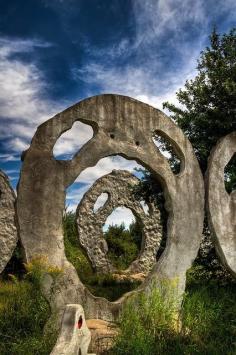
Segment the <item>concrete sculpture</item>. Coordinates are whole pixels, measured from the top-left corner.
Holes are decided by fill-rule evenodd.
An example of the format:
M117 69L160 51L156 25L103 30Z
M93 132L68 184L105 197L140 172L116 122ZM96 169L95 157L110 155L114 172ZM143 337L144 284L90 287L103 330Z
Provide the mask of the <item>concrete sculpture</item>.
M15 220L15 198L16 200L15 194L10 184L8 177L0 170L0 274L3 270L10 259L15 248L17 243L18 238L16 225Z
M233 132L220 140L212 151L208 163L208 170L206 176L207 209L209 225L214 239L216 250L221 260L233 275L236 276L236 192L234 189L229 195L225 189L224 176L224 169L225 167L236 152L236 132Z
M80 280L74 268L66 258L64 248L62 224L66 190L77 178L83 170L94 165L102 158L118 154L128 159L133 159L152 172L163 188L166 202L165 207L169 215L166 247L160 258L143 284L141 289L148 290L151 284L161 278L170 279L178 279L178 287L176 292L181 296L185 288L186 271L191 265L197 254L201 239L204 214L204 189L203 180L199 165L190 142L177 125L162 112L148 105L127 97L116 95L100 95L82 101L50 119L38 127L29 148L22 156L23 162L18 189L17 208L20 236L28 262L37 255L43 255L47 257L51 264L63 269L63 274L55 281L47 277L44 284L44 293L50 302L52 310L58 313L62 312L67 303L81 304L84 308L88 318L98 318L106 320L111 320L117 317L120 307L126 296L115 302L109 302L105 299L92 296ZM69 130L76 120L91 125L94 131L93 138L86 143L75 155L72 160L66 161L56 160L53 156L53 148L57 140L65 131ZM172 146L181 161L181 169L179 174L175 175L172 171L167 160L159 151L152 139L154 132L166 139Z
M78 232L80 243L84 247L91 262L94 268L99 272L107 273L115 271L115 267L112 265L107 256L108 247L106 241L103 236L103 232L102 228L105 223L107 218L116 207L122 206L130 209L136 218L141 224L143 228L142 244L140 253L138 257L130 266L127 271L135 273L148 273L156 261L156 255L160 245L162 234L162 228L160 220L160 212L154 204L148 204L148 213L145 213L143 207L136 197L134 188L139 183L139 179L127 171L113 170L111 174L106 175L97 180L90 189L86 192L77 208L77 216ZM99 196L104 192L108 194L108 198L104 205L99 208L95 213L94 206Z
M62 320L62 322L59 336L51 354L52 355L88 355L88 349L91 339L91 334L86 324L84 313L83 309L81 305L73 304L66 305ZM95 355L94 353L89 355Z

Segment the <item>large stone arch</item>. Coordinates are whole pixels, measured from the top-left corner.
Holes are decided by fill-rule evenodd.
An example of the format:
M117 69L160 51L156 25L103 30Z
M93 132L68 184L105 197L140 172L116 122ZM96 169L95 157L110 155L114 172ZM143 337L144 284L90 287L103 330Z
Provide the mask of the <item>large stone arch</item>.
M102 228L107 218L116 207L122 206L130 209L136 218L142 226L142 243L140 252L136 260L133 261L126 272L137 273L148 273L153 266L156 260L156 255L159 248L162 236L162 228L160 218L160 212L153 202L148 204L149 209L149 213L145 213L140 201L137 200L135 189L139 183L139 179L127 171L121 170L114 170L110 173L98 179L84 195L77 209L77 218L78 232L80 243L84 247L91 262L94 268L99 272L107 273L117 271L107 257L108 246L103 236L103 232ZM108 198L104 205L99 208L95 213L94 206L99 196L104 192L108 194Z
M224 168L236 152L236 131L235 131L220 139L211 153L208 162L208 168L206 176L207 211L208 215L209 226L211 230L217 252L222 262L235 277L236 275L236 192L234 189L229 195L225 188L224 177Z
M121 304L126 299L126 295L116 302L109 302L105 299L93 297L80 281L74 268L66 259L64 249L62 223L66 188L73 183L83 170L96 164L101 158L118 154L128 159L134 159L154 174L157 180L161 183L165 194L166 206L169 215L168 224L168 235L166 247L161 257L144 283L142 287L147 290L151 283L161 278L178 279L178 287L177 291L181 296L185 288L186 271L191 265L198 252L203 227L204 205L204 193L203 180L199 166L192 147L189 141L178 126L162 112L148 105L128 97L108 94L97 96L84 100L60 113L39 126L32 140L30 147L23 155L23 164L18 189L17 209L18 213L20 237L25 250L27 261L40 254L47 256L50 263L64 269L64 273L55 283L48 277L43 289L51 304L53 310L63 309L66 303L80 303L85 308L86 316L92 318L111 319L116 316ZM94 130L93 138L85 144L72 160L66 161L55 160L53 156L53 147L62 133L70 129L75 121L80 121L91 125ZM181 170L178 175L174 175L166 159L159 151L153 142L152 138L154 130L158 132L170 142L181 160Z
M15 217L15 201L16 197L14 191L11 186L7 175L0 170L0 274L3 270L10 259L16 246L18 238Z

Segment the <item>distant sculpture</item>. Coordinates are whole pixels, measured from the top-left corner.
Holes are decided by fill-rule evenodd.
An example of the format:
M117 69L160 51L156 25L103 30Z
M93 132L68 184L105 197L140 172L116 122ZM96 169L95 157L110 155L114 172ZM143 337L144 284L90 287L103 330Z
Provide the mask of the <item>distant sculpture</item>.
M207 208L209 225L214 239L216 250L221 260L233 275L236 276L236 190L232 191L229 195L225 189L224 176L224 169L230 160L236 152L236 132L232 132L232 133L219 140L219 141L211 153L208 162L208 167L206 179Z
M145 213L143 207L136 197L134 188L139 183L139 179L127 171L119 170L114 170L109 174L104 176L97 180L89 190L84 195L77 209L77 216L78 232L80 243L86 250L88 256L94 268L99 272L107 273L116 271L114 265L112 265L107 256L108 247L106 241L103 236L103 232L102 228L105 223L107 218L116 207L122 206L130 209L136 218L142 226L143 232L141 251L137 259L131 263L127 271L135 273L146 273L150 271L156 261L156 255L159 248L162 236L162 228L160 220L160 213L158 209L153 203L148 205L148 213ZM99 208L95 213L94 206L99 196L104 192L108 194L108 198L104 205Z
M62 312L67 303L80 304L84 307L87 317L111 320L117 317L122 302L126 300L126 296L115 302L110 302L104 299L92 296L80 280L72 264L68 262L65 255L62 224L62 220L65 203L66 190L77 178L83 170L96 164L102 158L118 154L129 159L133 159L152 172L157 181L162 185L165 198L165 207L168 213L167 234L167 241L165 249L149 275L140 288L145 291L149 289L151 284L161 278L170 279L178 279L178 287L176 291L180 297L185 289L186 272L191 266L198 252L202 234L204 214L204 189L203 180L199 165L193 149L188 139L177 125L162 112L148 105L124 96L114 95L100 95L82 101L50 119L38 127L29 148L23 155L23 163L18 188L17 211L20 235L27 261L38 255L45 255L51 264L63 269L63 274L55 282L47 280L44 286L44 293L50 302L53 312ZM56 160L53 155L53 148L57 140L65 131L69 130L77 120L90 125L94 128L94 136L75 155L72 160L64 161ZM168 161L161 153L152 140L153 134L158 134L166 139L172 146L181 161L180 173L176 175L172 172Z
M17 230L15 222L15 198L16 200L15 194L11 186L8 178L6 174L4 174L0 169L0 274L3 270L10 259L15 248L18 240Z

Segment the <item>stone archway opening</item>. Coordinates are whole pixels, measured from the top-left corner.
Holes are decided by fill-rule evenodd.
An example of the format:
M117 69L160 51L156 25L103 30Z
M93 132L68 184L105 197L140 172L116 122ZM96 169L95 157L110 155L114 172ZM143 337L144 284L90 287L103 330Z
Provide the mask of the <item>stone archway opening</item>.
M142 283L156 261L156 257L162 238L162 221L159 214L158 207L154 207L152 203L147 202L140 192L142 188L141 180L144 176L143 167L134 161L130 161L118 155L101 159L94 167L87 168L68 189L66 202L68 209L69 229L74 232L64 231L65 251L67 259L73 264L81 281L94 296L101 296L106 298L110 301L116 300L125 293L133 290ZM94 187L100 184L99 180L105 181L105 186L103 182L98 190L93 191ZM102 267L95 265L105 257ZM98 255L97 261L92 259L91 255ZM77 204L77 221L75 215L75 210ZM93 247L90 251L88 243ZM152 225L155 219L156 227ZM113 183L113 179L118 181ZM106 181L108 176L108 184ZM115 236L118 232L119 236Z
M101 194L98 198L95 204L94 205L93 211L96 213L97 212L99 208L103 207L104 205L107 201L109 197L107 193L105 192L103 193L101 193Z
M60 309L64 308L64 303L80 303L85 307L88 317L115 318L126 297L112 304L103 299L98 300L88 293L65 254L63 246L62 220L66 189L78 178L80 179L86 168L95 166L99 159L110 156L120 155L131 160L135 160L151 171L156 179L161 182L166 200L166 208L169 214L168 223L168 242L160 260L155 264L150 276L144 283L141 289L148 290L151 283L163 277L170 279L179 278L177 293L181 297L185 287L186 271L190 266L197 253L200 244L203 219L203 181L196 157L190 143L181 130L166 116L162 112L134 99L118 95L107 94L89 98L67 109L39 126L29 148L25 153L18 190L17 208L19 227L21 231L21 238L25 251L27 260L31 260L34 255L45 255L50 261L51 265L64 268L64 273L56 283L48 286L47 295L52 294L54 299L49 299L51 305L59 304ZM53 148L57 140L65 131L70 129L76 120L90 124L94 131L94 135L73 158L65 161L55 160L52 153ZM154 131L160 131L168 138L176 149L181 152L184 163L180 173L176 177L171 170L166 160L155 146L151 138ZM138 260L138 265L144 265Z
M93 136L94 132L91 126L87 124L83 123L77 120L73 125L71 129L63 133L58 139L55 144L53 148L53 155L55 159L62 160L67 160L72 158L75 154L79 152L86 142L87 143Z
M119 273L127 269L132 262L137 258L139 253L140 253L142 240L142 231L143 227L141 221L138 220L130 209L123 206L121 206L114 209L113 211L108 217L103 227L103 236L106 241L108 248L107 256L112 265L116 268Z
M177 148L172 144L171 140L166 137L161 131L155 130L152 135L152 139L158 150L167 160L171 169L174 174L178 174L181 170L184 164L184 158L185 157L181 156L181 152L177 150Z
M236 173L235 175L236 167L236 153L235 153L227 164L224 169L224 179L225 187L226 191L230 194L231 192L236 190Z

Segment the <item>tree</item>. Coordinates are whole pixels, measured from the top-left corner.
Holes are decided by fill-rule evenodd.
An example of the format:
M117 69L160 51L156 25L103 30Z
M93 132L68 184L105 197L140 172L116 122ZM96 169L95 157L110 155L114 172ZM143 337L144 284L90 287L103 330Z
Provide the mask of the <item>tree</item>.
M207 166L207 161L211 150L220 138L231 132L236 130L236 28L234 28L227 34L219 35L214 28L210 36L210 46L202 51L197 66L198 73L194 79L186 81L184 88L179 90L176 95L180 105L178 106L168 102L163 103L163 107L168 109L171 117L187 136L192 144L197 157L199 161L202 172L205 173ZM226 186L229 191L236 188L236 155L234 155L225 170L225 174ZM143 196L146 195L146 199L153 194L161 188L155 187L155 180L149 172L145 172L143 182ZM179 162L168 143L160 137L153 136L159 146L170 153L170 165L175 172L178 172L179 166Z
M192 143L203 173L206 171L208 158L211 150L218 140L222 137L236 129L236 29L234 28L227 34L220 36L214 28L210 37L210 47L208 47L202 52L197 66L198 74L193 80L186 81L184 89L180 89L176 94L181 107L178 107L168 102L163 103L163 108L167 108L170 111L172 119L179 125ZM226 172L229 190L236 185L236 158L234 157L228 166Z
M176 106L168 102L163 103L163 108L167 108L170 112L171 117L187 136L192 144L200 165L203 175L207 168L207 163L210 152L220 138L231 132L236 130L236 29L234 28L227 34L219 35L214 28L210 36L210 46L201 52L197 67L197 74L194 79L186 81L184 88L179 90L176 94L180 105ZM219 262L216 257L214 248L209 238L209 233L207 225L207 221L205 221L204 233L204 239L200 249L197 261L198 265L208 265L209 269L213 270L213 274L224 275L224 269L219 266ZM143 180L139 187L139 195L147 201L150 199L157 202L166 222L167 217L164 211L163 194L151 173L145 171ZM225 175L226 187L229 192L236 187L236 155L234 155L225 170ZM170 153L170 164L173 171L178 172L179 162L177 158L173 153L169 144L159 137L153 137L159 143ZM214 270L211 268L214 264Z
M129 229L126 229L124 224L118 225L110 225L104 235L108 245L108 255L110 259L115 266L120 269L124 269L128 267L131 262L137 257L139 250L140 239L141 237L140 233L141 233L139 225L138 226L136 221L130 225Z

